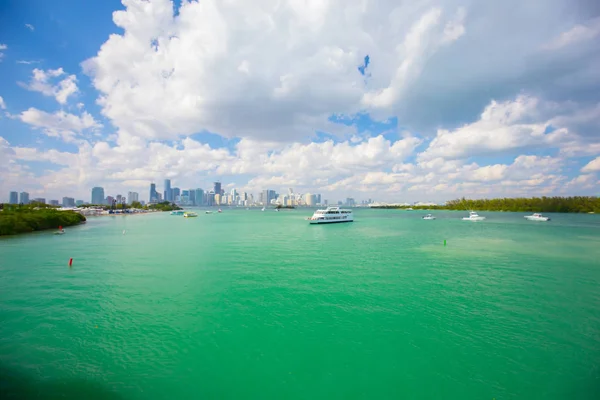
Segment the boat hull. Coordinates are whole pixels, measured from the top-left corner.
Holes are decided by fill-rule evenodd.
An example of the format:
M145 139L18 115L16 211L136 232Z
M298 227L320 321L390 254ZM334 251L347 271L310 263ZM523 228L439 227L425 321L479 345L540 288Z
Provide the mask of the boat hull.
M320 220L309 220L309 223L312 224L325 224L342 223L346 223L353 222L353 220L336 220L332 221Z
M548 217L541 217L543 218L535 217L526 217L524 218L530 221L542 222L546 222L550 220L550 218Z
M462 220L467 221L481 221L485 220L485 217L477 217L475 218L465 217L463 218L462 219Z

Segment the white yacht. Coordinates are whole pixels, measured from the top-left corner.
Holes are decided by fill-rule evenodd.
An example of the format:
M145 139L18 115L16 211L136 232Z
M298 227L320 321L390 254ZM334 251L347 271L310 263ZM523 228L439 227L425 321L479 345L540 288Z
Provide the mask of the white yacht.
M198 214L197 213L188 211L183 214L184 218L189 218L198 217Z
M524 218L530 221L541 221L543 222L551 220L549 219L551 218L541 215L543 214L538 213L534 213L534 214L529 216L525 216Z
M341 209L338 207L329 207L326 209L321 209L314 212L313 216L309 218L309 223L312 224L340 223L343 222L353 222L353 214L352 210L346 209Z
M431 214L427 214L427 215L422 217L423 220L435 220L435 217Z
M480 221L485 220L485 217L481 216L479 216L476 212L472 211L469 213L469 217L463 217L462 220L473 221Z

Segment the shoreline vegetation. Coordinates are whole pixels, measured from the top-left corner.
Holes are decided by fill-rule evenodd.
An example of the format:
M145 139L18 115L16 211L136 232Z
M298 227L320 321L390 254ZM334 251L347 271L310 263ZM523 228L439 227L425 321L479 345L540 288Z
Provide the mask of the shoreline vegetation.
M4 204L0 213L0 236L12 235L37 231L53 229L58 230L59 226L65 227L77 225L86 222L85 216L73 211L60 211L54 207L41 205L37 204L33 205L8 205Z
M382 209L394 209L433 210L462 210L520 212L545 212L568 213L600 213L600 197L574 196L576 197L544 197L522 198L505 198L473 200L463 198L449 201L444 205L387 205L371 206L371 208Z

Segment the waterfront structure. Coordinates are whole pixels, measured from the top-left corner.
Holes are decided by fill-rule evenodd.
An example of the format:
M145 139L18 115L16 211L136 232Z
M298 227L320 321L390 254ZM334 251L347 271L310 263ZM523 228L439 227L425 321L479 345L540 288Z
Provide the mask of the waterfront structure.
M93 189L92 187L91 198L91 204L98 205L99 205L103 204L105 196L103 187L94 187Z
M45 204L46 203L46 199L44 198L34 198L33 201L34 202Z
M24 204L28 204L29 202L29 193L27 192L21 192L19 195L19 203Z
M128 192L127 199L130 205L133 202L139 202L139 193L137 192L130 192L132 191Z
M75 203L76 206L80 206L84 204L84 201L82 200L76 200Z
M9 197L9 204L18 204L18 193L13 191L11 191Z
M58 206L59 206L59 201L57 200L50 200L49 203L49 205Z
M173 202L173 195L171 187L171 180L169 179L165 179L164 182L164 197L165 201Z

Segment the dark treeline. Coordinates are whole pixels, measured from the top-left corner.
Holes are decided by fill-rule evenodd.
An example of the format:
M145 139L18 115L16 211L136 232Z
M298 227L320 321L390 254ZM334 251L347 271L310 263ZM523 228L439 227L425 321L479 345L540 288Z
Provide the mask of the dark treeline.
M2 211L0 211L0 236L50 229L58 229L59 225L65 227L79 224L87 220L85 217L78 213L70 211L59 211L54 207L41 204L17 205L2 204Z
M415 209L446 210L467 210L490 211L534 212L584 213L600 213L600 197L594 197L576 196L574 197L545 197L523 198L508 198L490 199L472 200L463 198L449 201L444 205L430 206L380 206L372 208L404 209L411 208Z

